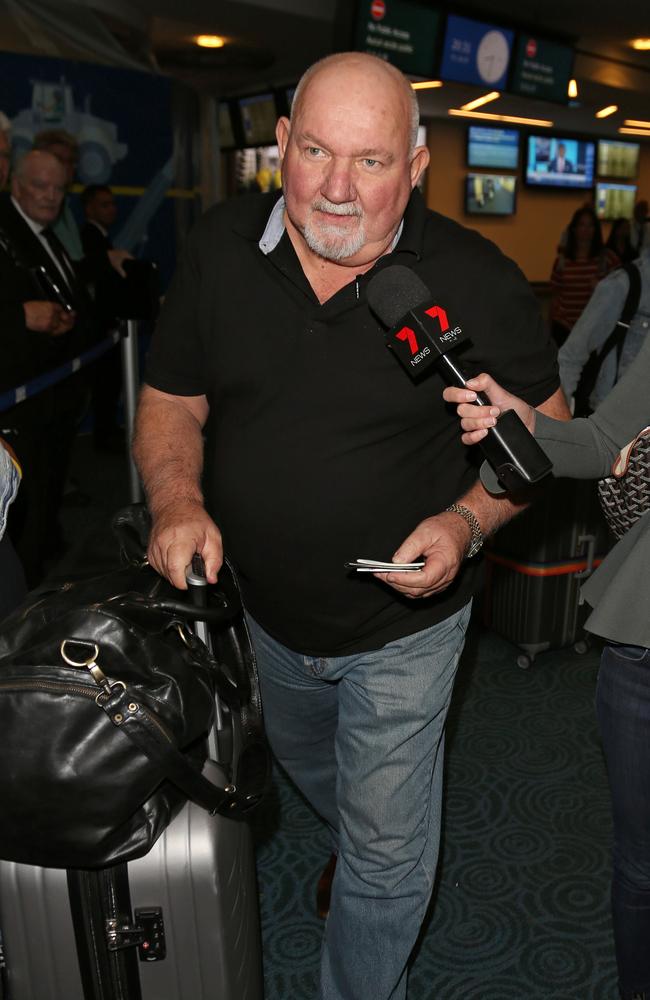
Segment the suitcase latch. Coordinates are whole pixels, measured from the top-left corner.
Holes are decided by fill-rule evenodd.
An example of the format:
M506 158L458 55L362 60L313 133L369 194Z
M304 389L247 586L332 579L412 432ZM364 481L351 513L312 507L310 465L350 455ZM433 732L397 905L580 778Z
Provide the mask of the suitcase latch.
M137 947L140 960L147 962L160 961L166 957L166 949L162 908L152 907L148 908L135 909L133 922L128 919L110 919L106 921L107 948L112 952L131 947Z

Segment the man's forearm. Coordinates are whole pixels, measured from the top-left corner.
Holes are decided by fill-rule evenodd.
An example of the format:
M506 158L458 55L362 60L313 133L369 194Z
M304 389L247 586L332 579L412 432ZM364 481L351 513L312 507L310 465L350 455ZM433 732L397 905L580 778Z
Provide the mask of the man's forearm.
M133 455L143 483L151 513L155 517L164 510L176 504L202 504L201 477L203 465L203 443L201 423L191 411L173 400L154 395L145 387L141 396L136 419L133 449Z

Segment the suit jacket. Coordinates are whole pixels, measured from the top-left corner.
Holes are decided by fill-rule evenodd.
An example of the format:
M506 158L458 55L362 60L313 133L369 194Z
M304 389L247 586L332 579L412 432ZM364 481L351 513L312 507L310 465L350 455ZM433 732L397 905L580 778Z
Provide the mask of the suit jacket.
M65 362L89 345L91 339L88 298L82 283L77 280L70 282L73 303L77 313L77 321L74 328L66 334L54 337L49 334L30 330L26 326L23 305L25 301L44 300L48 299L31 269L42 266L57 286L62 286L61 274L44 246L12 204L7 198L0 200L0 345L2 352L2 363L0 367L0 391L11 389ZM9 249L2 245L2 233Z
M650 425L650 337L646 337L642 347L632 364L591 416L566 422L558 421L537 413L535 436L553 462L553 473L559 477L597 479L608 476L618 452L644 428ZM614 547L581 589L582 596L594 610L585 624L587 629L607 639L622 643L650 647L650 510L643 515Z
M575 169L573 165L570 161L565 158L564 162L564 166L563 173L574 173ZM549 162L548 171L553 173L558 172L558 162L556 158L554 158Z

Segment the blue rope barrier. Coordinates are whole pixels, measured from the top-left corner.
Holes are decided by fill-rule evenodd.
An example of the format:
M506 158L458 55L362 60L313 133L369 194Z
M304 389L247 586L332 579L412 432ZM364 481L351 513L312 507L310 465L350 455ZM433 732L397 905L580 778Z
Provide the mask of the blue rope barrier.
M119 330L114 332L94 346L81 354L58 367L37 377L22 385L10 390L0 393L0 412L4 411L66 378L98 358L108 351L122 338Z

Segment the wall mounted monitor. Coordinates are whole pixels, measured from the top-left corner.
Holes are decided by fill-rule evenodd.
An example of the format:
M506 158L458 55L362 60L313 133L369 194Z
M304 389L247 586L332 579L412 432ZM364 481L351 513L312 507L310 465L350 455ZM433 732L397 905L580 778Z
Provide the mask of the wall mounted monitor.
M528 33L522 32L518 34L513 61L513 69L510 90L525 97L566 103L568 98L568 84L572 76L574 57L574 52L571 47Z
M602 220L612 220L620 218L632 219L634 207L636 201L637 185L599 182L596 185L596 192L595 205L598 218Z
M470 125L468 129L467 142L467 162L469 167L484 167L502 169L517 169L519 159L519 134L518 130L483 126Z
M433 76L439 32L440 16L439 11L412 0L359 0L353 45L354 49L371 53L390 62L407 74L428 77Z
M259 146L273 143L275 139L275 128L278 117L275 100L273 93L266 93L238 99L238 103L241 125L243 132L245 146Z
M516 208L516 178L511 175L503 175L479 173L469 173L466 178L465 191L465 210L467 214L502 216L514 215Z
M636 177L638 172L639 156L640 147L638 143L626 142L615 140L598 140L598 155L597 159L599 176L631 179Z
M250 147L236 150L230 153L231 161L229 194L265 193L271 191L278 191L281 187L280 160L277 144L259 147Z
M443 79L499 89L503 89L507 77L514 34L512 30L454 15L448 15L444 41L440 74Z
M525 179L528 185L572 189L585 189L593 187L595 160L595 142L544 135L529 135L527 147Z

